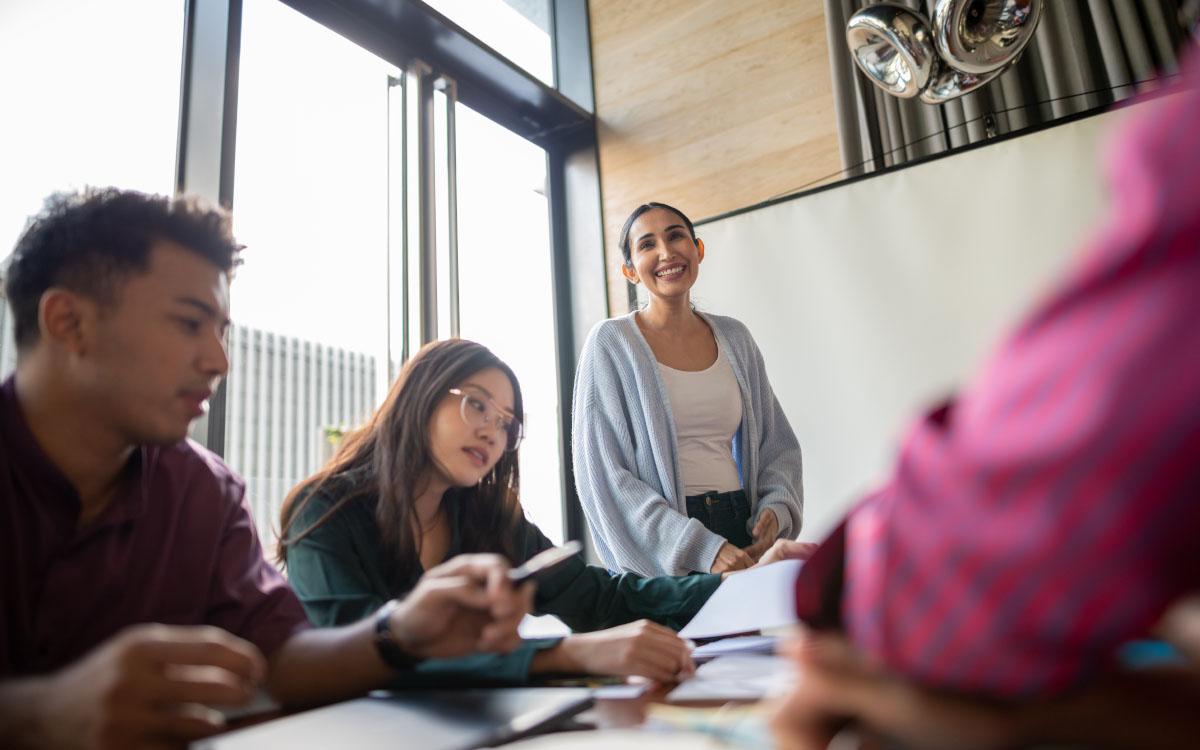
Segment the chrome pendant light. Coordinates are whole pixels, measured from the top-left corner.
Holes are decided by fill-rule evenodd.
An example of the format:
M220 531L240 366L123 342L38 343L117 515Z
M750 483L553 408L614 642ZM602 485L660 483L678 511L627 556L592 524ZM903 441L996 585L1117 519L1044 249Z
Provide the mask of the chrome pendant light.
M922 102L929 104L939 104L966 94L984 85L1000 75L1004 70L998 70L978 75L957 70L947 65L942 65L937 76L931 79L925 88L921 90L919 97Z
M910 98L918 95L936 71L937 59L930 35L929 24L925 16L896 3L881 3L858 11L848 21L847 40L857 65L874 83L893 95L903 98Z
M932 22L922 14L897 3L886 2L866 7L850 17L847 28L847 42L857 65L873 82L889 93L904 98L919 96L925 103L940 103L973 91L1000 75L1014 62L1031 39L1041 15L1042 0L932 0Z
M1041 13L1041 0L939 0L935 3L932 19L932 30L935 47L943 60L957 70L978 76L1002 69L1016 58L1031 39Z

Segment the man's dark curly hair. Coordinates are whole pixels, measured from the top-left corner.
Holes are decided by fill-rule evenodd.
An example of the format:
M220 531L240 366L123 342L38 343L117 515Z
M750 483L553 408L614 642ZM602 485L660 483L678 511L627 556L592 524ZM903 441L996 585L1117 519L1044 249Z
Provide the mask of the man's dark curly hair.
M14 248L4 280L5 292L13 311L17 349L23 351L39 340L38 309L42 295L51 287L63 287L106 304L115 303L122 282L134 274L147 272L151 245L157 240L168 239L208 260L228 274L241 262L239 254L243 247L233 237L229 213L193 198L176 199L111 188L89 188L77 193L57 193L48 198L41 213L33 217Z

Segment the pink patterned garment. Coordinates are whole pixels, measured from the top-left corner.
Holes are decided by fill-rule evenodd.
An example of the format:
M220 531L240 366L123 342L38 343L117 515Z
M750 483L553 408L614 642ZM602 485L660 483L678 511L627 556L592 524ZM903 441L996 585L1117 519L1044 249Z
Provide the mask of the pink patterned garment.
M1107 226L1062 285L1013 332L959 398L929 414L907 434L891 481L860 504L845 521L845 582L840 614L851 639L870 657L926 684L1004 696L1044 694L1071 687L1108 662L1120 643L1144 636L1174 598L1200 588L1200 65L1195 54L1183 76L1128 121L1108 153L1113 196ZM800 606L815 584L801 577Z

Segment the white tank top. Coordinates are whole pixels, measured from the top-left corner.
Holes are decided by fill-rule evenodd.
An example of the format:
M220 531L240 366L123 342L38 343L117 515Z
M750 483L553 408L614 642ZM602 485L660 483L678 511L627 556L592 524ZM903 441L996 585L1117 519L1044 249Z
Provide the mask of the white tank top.
M719 343L716 361L703 371L680 371L658 363L674 418L685 497L712 491L723 492L741 489L741 483L732 451L732 441L740 425L742 416L742 401L739 386L729 361Z

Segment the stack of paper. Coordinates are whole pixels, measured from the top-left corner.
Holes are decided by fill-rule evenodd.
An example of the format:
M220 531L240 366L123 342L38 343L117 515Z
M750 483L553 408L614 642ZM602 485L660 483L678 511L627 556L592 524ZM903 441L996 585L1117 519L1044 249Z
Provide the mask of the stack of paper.
M727 700L756 700L783 692L789 687L794 673L791 662L780 657L757 654L731 654L718 657L699 667L694 677L682 683L668 694L667 700L671 702Z

